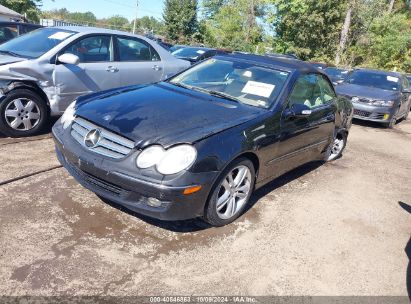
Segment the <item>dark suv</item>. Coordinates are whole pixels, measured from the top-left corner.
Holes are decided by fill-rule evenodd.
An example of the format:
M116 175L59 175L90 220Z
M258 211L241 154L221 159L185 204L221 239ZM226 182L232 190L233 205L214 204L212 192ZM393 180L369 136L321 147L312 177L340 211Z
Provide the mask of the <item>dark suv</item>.
M32 31L41 27L43 26L39 25L27 23L9 22L8 22L0 22L0 44L1 44L21 35Z

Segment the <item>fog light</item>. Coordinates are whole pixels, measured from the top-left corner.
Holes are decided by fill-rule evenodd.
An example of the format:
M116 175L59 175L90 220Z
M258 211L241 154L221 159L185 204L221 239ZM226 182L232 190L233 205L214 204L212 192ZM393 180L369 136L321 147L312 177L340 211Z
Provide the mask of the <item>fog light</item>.
M150 198L144 197L142 197L140 201L141 202L152 207L161 207L163 202L155 198L149 197Z
M384 116L384 120L388 120L390 116L389 114L385 114Z

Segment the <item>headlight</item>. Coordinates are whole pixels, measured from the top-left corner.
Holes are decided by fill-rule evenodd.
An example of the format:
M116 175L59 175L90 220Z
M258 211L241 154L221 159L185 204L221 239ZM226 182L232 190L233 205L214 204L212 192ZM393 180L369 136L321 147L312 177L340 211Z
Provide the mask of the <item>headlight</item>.
M160 146L151 146L143 151L138 157L136 161L137 166L142 169L145 169L153 166L157 164L163 157L165 153L165 150Z
M160 146L153 146L146 149L137 157L136 164L138 168L145 169L154 166L156 166L157 171L162 174L167 175L175 174L189 168L193 164L196 159L197 155L197 151L193 146L189 145L180 145L169 149L170 150L165 150Z
M167 151L161 160L157 165L157 170L162 174L168 175L177 173L181 171L190 167L194 162L196 158L197 154L196 149L189 145L181 145L170 149Z
M66 129L71 123L74 120L75 116L75 109L76 101L73 101L67 108L63 114L61 118L61 122L63 125L63 129Z
M386 107L392 107L394 105L394 101L390 101L378 100L374 100L376 101L372 101L371 104L372 105Z

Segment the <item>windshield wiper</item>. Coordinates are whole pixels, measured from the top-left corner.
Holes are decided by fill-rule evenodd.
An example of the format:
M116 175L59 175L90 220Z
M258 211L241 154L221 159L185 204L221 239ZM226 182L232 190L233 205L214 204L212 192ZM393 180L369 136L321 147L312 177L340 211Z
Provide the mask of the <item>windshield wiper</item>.
M176 82L169 82L172 84L179 87L187 89L192 89L192 86L187 85Z
M8 51L0 50L0 53L11 55L15 57L24 57L14 52L10 51Z
M197 87L192 87L193 90L197 90L198 91L203 92L210 95L224 98L235 102L240 103L242 102L238 99L230 95L217 91L209 90Z
M190 89L208 94L214 96L220 97L239 103L241 103L242 102L238 99L232 96L221 92L210 90L204 89L199 87L193 86L188 85L176 82L169 82L172 84L183 88Z

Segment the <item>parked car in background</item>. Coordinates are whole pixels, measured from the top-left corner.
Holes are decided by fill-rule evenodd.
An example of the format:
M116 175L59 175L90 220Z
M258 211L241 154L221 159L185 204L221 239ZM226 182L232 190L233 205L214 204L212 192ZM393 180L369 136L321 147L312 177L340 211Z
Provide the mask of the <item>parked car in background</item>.
M304 62L288 59L271 58L264 56L235 54L215 57L202 62L166 81L155 84L112 90L81 97L69 107L53 128L58 158L68 171L84 186L101 196L142 214L164 220L179 220L201 217L213 226L222 226L234 221L246 208L253 190L262 186L284 173L305 163L317 160L332 161L341 156L346 145L352 117L352 105L349 100L337 97L332 84L326 75Z
M339 84L343 82L347 77L350 71L349 69L346 69L334 67L326 67L323 71L327 74L334 84Z
M1 44L26 33L30 32L34 30L43 27L40 25L28 23L12 22L0 22L0 44Z
M309 64L316 68L321 70L325 70L328 66L328 64L319 62L309 62Z
M411 74L408 74L407 77L408 80L411 85Z
M171 53L177 50L183 48L188 47L190 46L182 45L174 45L170 47L170 51Z
M192 64L205 59L204 56L206 54L210 54L215 51L215 49L203 47L183 47L185 48L180 48L173 52L172 53L175 57L181 59L189 61Z
M146 84L160 81L190 66L186 61L177 59L156 43L141 36L106 29L75 26L77 27L59 27L43 28L27 34L0 45L0 131L9 136L26 136L38 133L46 124L50 116L61 115L69 104L79 96L112 88L137 84Z
M266 53L265 56L273 57L286 58L299 60L298 56L292 53L281 54L279 53Z
M389 128L393 127L400 118L407 118L410 111L411 101L411 89L409 81L405 75L395 72L390 72L368 69L358 69L351 72L344 83L336 87L337 94L349 98L353 102L354 110L354 118L382 123Z

